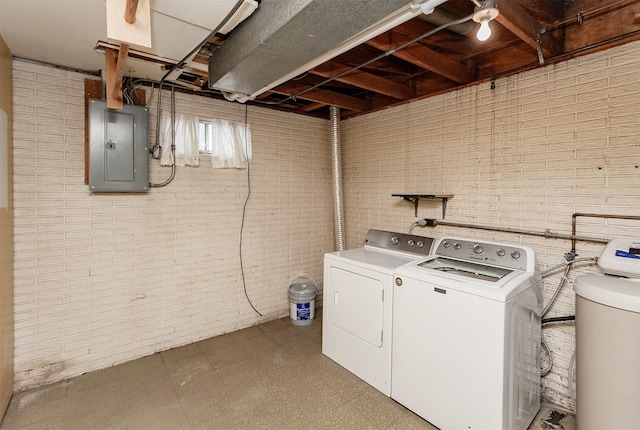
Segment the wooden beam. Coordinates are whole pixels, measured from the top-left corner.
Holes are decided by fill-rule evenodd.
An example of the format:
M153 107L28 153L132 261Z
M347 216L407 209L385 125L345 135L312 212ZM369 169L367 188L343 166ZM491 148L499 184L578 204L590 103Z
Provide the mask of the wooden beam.
M355 70L335 80L337 81L402 100L406 100L415 96L415 93L409 85L402 84L361 70ZM309 72L324 77L329 78L345 72L352 67L335 62L329 61L314 68Z
M314 89L297 96L297 98L327 105L337 106L341 108L360 112L367 109L367 105L365 101L349 96L326 90ZM271 90L272 92L289 96L295 95L309 87L297 85L293 86L284 84Z
M394 52L392 55L458 83L466 83L471 82L474 78L474 72L465 65L450 59L446 56L430 49L417 43L414 43L401 50ZM410 40L407 36L395 33L392 31L370 40L365 43L382 51L387 51Z
M124 16L125 20L128 24L132 24L135 23L136 17L136 13L138 5L138 0L127 0L126 3L125 10L125 14Z
M105 49L106 73L106 94L107 108L122 109L123 105L122 82L129 45L122 42L118 51L110 49Z
M299 109L300 112L310 112L315 110L320 109L328 105L324 104L325 103L312 103Z
M564 43L565 51L569 52L599 42L615 38L622 35L633 33L639 29L640 19L640 0L630 0L619 2L611 2L605 5L594 4L593 0L577 0L567 5L566 19L574 18L573 22L566 26ZM635 36L630 37L597 48L591 52L610 48L619 44L637 40ZM582 24L577 24L579 15L581 19Z
M517 1L509 0L496 0L496 4L500 15L495 19L498 22L534 49L537 50L537 42L538 32L543 26L526 11ZM544 54L548 56L555 56L561 54L563 51L562 43L555 38L550 32L546 32L541 36L541 48Z

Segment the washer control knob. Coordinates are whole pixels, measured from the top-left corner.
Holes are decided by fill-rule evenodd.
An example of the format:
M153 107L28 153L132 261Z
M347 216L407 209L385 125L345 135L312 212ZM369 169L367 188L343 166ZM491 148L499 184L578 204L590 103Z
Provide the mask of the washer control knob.
M520 252L516 250L515 250L511 252L511 257L514 259L519 259L520 257Z
M415 242L413 240L409 239L407 243L410 247L414 246L415 244Z
M391 239L391 241L393 245L397 245L399 242L399 238L395 236L394 235Z
M456 242L453 246L454 246L454 249L459 250L461 248L461 244Z
M418 248L422 248L424 247L424 243L422 241L418 241L416 244Z
M448 241L444 241L443 243L442 241L442 245L444 248L448 248L450 247L450 243Z
M506 253L504 249L500 248L496 251L496 252L498 256L502 257L505 256Z
M483 246L479 244L475 244L473 247L473 251L475 254L479 254L483 253L484 249L484 247Z

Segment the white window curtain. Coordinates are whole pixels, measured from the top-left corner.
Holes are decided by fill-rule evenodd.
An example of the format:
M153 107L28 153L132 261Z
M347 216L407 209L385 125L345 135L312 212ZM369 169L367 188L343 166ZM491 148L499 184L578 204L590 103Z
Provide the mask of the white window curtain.
M176 166L199 166L198 121L197 116L193 115L175 113L175 162ZM171 148L172 142L172 124L170 112L163 112L160 123L160 144L162 148L161 165L166 166L172 166L174 161Z
M218 119L212 119L210 123L211 127L211 141L212 168L223 168L246 169L251 155L251 134L249 125L245 123L234 122Z

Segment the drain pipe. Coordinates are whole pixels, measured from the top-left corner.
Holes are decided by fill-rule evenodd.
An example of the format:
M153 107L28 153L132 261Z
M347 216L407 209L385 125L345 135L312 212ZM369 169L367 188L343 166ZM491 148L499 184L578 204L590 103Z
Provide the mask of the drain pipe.
M330 110L331 132L332 154L333 194L334 220L335 229L336 247L339 252L345 250L344 227L344 218L341 167L342 169L341 155L340 132L340 115L339 108L331 105Z

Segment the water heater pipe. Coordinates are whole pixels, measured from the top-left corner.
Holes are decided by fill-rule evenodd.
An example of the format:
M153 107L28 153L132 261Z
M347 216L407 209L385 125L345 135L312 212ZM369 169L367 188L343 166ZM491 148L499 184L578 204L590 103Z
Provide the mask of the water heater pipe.
M624 215L599 214L591 213L574 213L572 216L572 234L571 238L572 244L572 248L571 252L575 255L576 249L576 240L578 240L576 235L577 223L577 217L587 217L609 219L637 220L640 221L640 216Z
M344 219L343 200L341 167L342 169L341 154L340 129L340 119L339 108L331 105L330 110L331 134L332 156L333 194L334 220L335 230L336 246L337 250L341 251L345 250L344 227Z
M516 228L491 226L485 225L471 224L432 219L425 219L416 222L421 226L435 227L439 225L493 231L519 234L543 237L549 239L563 239L575 241L583 241L597 243L608 243L609 239L582 236L570 235L558 233L554 233L547 229L543 232Z

